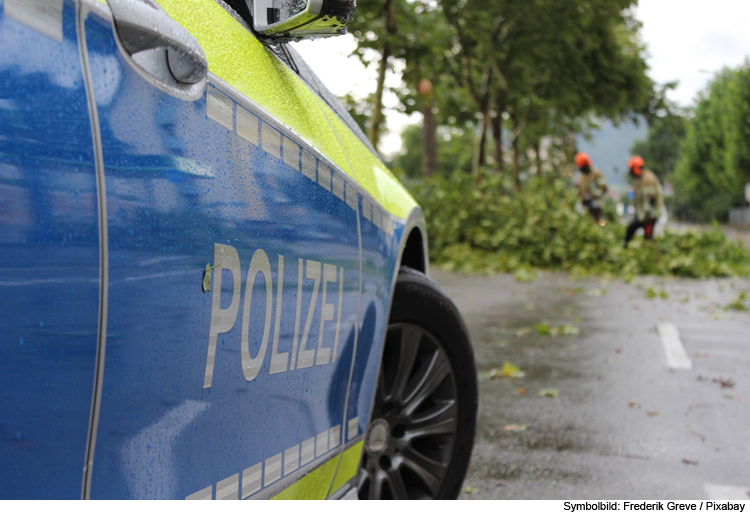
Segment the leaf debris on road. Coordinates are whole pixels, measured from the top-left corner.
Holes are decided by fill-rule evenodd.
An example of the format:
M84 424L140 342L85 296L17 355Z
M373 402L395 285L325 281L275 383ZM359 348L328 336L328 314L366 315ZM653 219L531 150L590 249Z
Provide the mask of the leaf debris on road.
M650 300L655 299L657 296L663 299L668 299L669 295L666 291L662 290L657 291L653 286L650 286L646 293L646 298Z
M526 431L530 425L531 424L525 423L527 424L508 424L503 427L504 432L505 431Z
M746 311L750 309L745 303L748 299L748 295L744 290L738 294L737 298L725 306L725 310L742 311Z
M722 389L725 388L733 388L735 385L734 381L730 379L718 378L714 378L713 377L712 382L719 384Z
M549 336L568 335L576 335L580 334L580 330L578 327L570 325L555 326L551 326L545 323L537 324L535 328L537 335Z
M509 362L504 362L501 368L493 368L487 372L480 373L480 379L516 378L522 378L526 376L526 373L517 366Z
M559 395L559 390L555 388L546 388L541 390L540 390L538 394L542 397L553 398L557 398Z

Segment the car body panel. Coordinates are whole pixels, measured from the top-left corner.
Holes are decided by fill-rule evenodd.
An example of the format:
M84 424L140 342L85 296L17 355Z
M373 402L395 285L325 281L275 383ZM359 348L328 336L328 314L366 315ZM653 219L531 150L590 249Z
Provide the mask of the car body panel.
M265 496L341 450L344 404L355 340L359 292L359 243L356 211L336 194L337 185L346 183L341 171L287 131L283 134L268 115L212 76L205 96L194 102L180 100L152 86L129 65L117 47L109 21L91 18L85 26L89 54L117 59L103 70L92 69L101 130L107 188L109 243L109 301L106 356L91 498L184 498L213 485L215 498ZM221 281L221 295L202 289L206 265L216 266L223 250L236 256L239 274L227 263L210 271L215 292ZM229 318L229 330L215 335L210 330L220 317ZM317 104L305 119L327 125ZM302 148L312 161L312 173L302 174ZM280 355L279 372L271 373L274 350ZM327 130L319 126L315 137L323 137ZM329 321L321 321L324 301ZM262 469L261 489L255 484ZM288 368L296 355L296 370ZM210 352L212 336L217 342Z
M95 165L84 78L76 33L76 6L70 1L49 2L44 16L39 16L31 2L9 0L0 3L0 123L0 353L3 362L0 371L0 476L0 498L9 499L32 497L43 499L80 497L90 419L97 345L100 274L100 256Z
M65 314L72 329L86 313L86 367L79 366L76 403L79 419L71 424L84 440L66 456L90 468L83 487L85 498L325 498L342 494L358 472L399 258L407 230L423 228L415 202L379 161L317 94L225 8L213 0L157 2L202 44L210 69L206 91L195 101L167 92L132 60L117 39L111 13L102 0L65 1L75 22L75 6L79 5L85 64L89 70L93 139L81 80L77 115L64 118L88 126L88 143L76 136L73 146L87 145L87 205L76 212L88 219L85 268L68 263L75 273L87 272L87 304ZM18 330L36 305L23 306L24 321L2 322L2 330ZM91 141L101 149L99 195ZM106 224L102 246L97 245L97 220ZM75 486L66 484L66 497L81 491L80 472ZM103 218L96 217L97 195L103 206ZM16 283L0 281L0 288L14 288ZM97 327L97 310L107 315ZM14 403L26 394L8 395ZM55 289L46 294L66 299ZM101 336L97 366L97 330ZM0 269L13 270L9 259ZM48 348L64 342L55 337ZM14 354L25 352L11 343Z
M405 220L417 205L410 195L381 162L329 108L284 64L266 50L244 25L234 18L214 0L197 0L187 3L181 0L156 0L165 11L196 38L203 48L209 63L209 70L257 104L271 113L284 124L300 135L347 172L388 213ZM342 153L339 144L322 140L318 135L317 120L307 120L307 112L315 105L320 105L346 152ZM283 86L286 92L280 95L273 87ZM287 97L293 93L295 97Z

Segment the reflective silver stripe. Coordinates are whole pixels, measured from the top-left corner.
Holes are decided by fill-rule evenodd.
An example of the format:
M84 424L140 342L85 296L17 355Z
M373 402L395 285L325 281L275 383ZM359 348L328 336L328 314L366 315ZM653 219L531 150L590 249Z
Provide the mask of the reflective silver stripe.
M351 180L346 183L346 202L349 207L353 210L357 211L358 196L358 192L356 187Z
M334 195L343 201L344 199L344 179L342 175L338 172L334 172L332 182L332 191Z
M340 425L336 425L330 429L330 449L335 449L340 445L341 429Z
M282 464L282 453L278 454L265 460L264 483L265 487L281 478Z
M352 182L356 189L359 185L352 177L353 170L350 163L348 170L341 168L307 141L281 122L267 111L250 100L244 95L213 74L209 72L209 87L220 86L221 94L228 94L232 99L232 103L236 106L237 134L242 136L249 135L250 139L245 138L252 142L254 131L252 125L240 125L241 116L251 115L260 121L260 144L264 150L278 159L282 159L282 137L290 139L299 145L303 145L318 162L317 179L319 185L330 192L333 191L332 186L331 169L340 176L343 181ZM303 160L309 170L303 174L313 180L312 162ZM371 203L379 203L377 199L363 189L359 189L361 193L366 196ZM340 187L334 194L343 201L345 201L343 182Z
M300 466L303 466L309 463L314 459L315 449L315 436L302 442L301 447L301 457Z
M388 234L392 236L394 235L394 221L392 216L388 214L385 218L385 220L384 231Z
M185 500L212 500L213 490L213 486L209 486L205 488L192 494L187 496Z
M328 442L329 430L327 430L317 435L316 440L316 455L315 453L316 458L321 456L328 451Z
M358 417L353 417L355 418L350 419L348 423L347 436L347 441L351 441L358 436L359 426Z
M216 488L216 500L238 500L239 488L239 474L235 474L217 483Z
M276 130L264 121L261 121L261 145L264 151L277 159L281 159L281 134Z
M236 110L236 124L238 137L239 136L256 146L259 146L259 122L258 117L245 109L244 107L237 105Z
M326 164L321 161L318 165L318 184L330 193L331 190L332 169Z
M283 136L283 160L288 166L292 167L295 171L300 172L300 146L285 136Z
M313 181L316 181L316 167L317 161L315 157L311 154L305 150L302 150L302 156L301 161L302 169L302 173L307 177Z
M206 105L207 117L231 131L234 131L233 114L234 107L232 99L222 93L213 87L208 85L206 99Z
M362 210L363 210L362 214L364 218L371 222L372 222L372 202L363 194L362 203Z
M298 444L289 449L284 452L284 475L287 475L291 473L296 470L299 466L300 448Z
M373 221L374 225L380 229L382 229L382 212L380 208L379 207L374 205L373 208Z
M242 492L241 497L244 499L257 492L262 488L262 469L263 465L262 462L242 471Z
M59 42L63 42L63 0L5 0L3 8L5 15L14 20L21 23L38 32Z
M359 500L358 497L358 490L356 487L347 491L345 495L340 499L342 500Z

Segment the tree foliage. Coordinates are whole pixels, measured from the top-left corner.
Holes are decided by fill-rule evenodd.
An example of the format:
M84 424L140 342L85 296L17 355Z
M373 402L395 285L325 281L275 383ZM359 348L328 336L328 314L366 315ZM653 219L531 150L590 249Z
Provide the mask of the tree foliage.
M631 0L588 0L584 2L563 2L553 0L360 0L356 20L349 26L359 43L356 53L364 62L379 61L379 71L397 62L403 65L403 86L399 93L404 111L436 115L435 123L425 120L423 152L426 157L440 144L429 144L429 137L437 137L430 128L439 127L448 133L469 128L474 131L473 172L477 178L486 165L500 171L510 161L514 185L518 188L521 171L530 156L539 161L546 151L542 141L557 138L556 143L573 150L568 138L592 116L622 118L633 113L647 111L653 96L653 85L647 75L642 46L638 38L639 23L629 14L636 2ZM371 132L381 126L382 83L380 77L369 125ZM432 88L428 98L419 88L426 79Z
M649 127L647 139L634 142L631 148L631 153L642 157L646 160L649 167L662 181L671 181L671 176L681 156L681 143L685 138L687 126L685 111L669 99L667 94L669 90L676 88L677 82L664 84L658 91L654 100L655 108L647 114L649 118Z
M681 155L673 176L676 196L685 213L696 219L710 219L725 220L730 208L742 205L745 184L750 182L750 63L736 70L726 69L717 76L700 96L692 118L688 122L686 136L682 144Z
M437 139L439 159L442 174L470 174L472 165L472 152L474 137L471 129L463 129L454 128L450 134L440 135ZM391 164L391 168L395 175L403 181L416 179L418 180L424 178L423 159L423 131L421 125L411 125L402 132L403 152L395 157Z
M398 66L403 82L397 91L402 112L423 114L423 125L409 127L403 134L404 152L391 163L395 173L411 184L426 213L431 240L431 258L440 265L469 272L520 271L537 268L632 276L643 273L701 277L750 274L750 257L739 244L728 243L721 230L679 234L669 233L651 244L637 239L627 250L622 247L624 227L614 220L603 229L575 210L576 195L560 175L570 168L575 136L602 118L618 121L644 115L651 126L648 140L633 147L663 179L671 177L686 203L710 203L713 211L727 211L750 174L750 72L724 72L700 101L689 125L682 110L670 103L666 95L674 85L656 87L648 76L639 24L633 15L637 0L359 0L357 18L349 27L359 41L355 55L366 64L378 65L378 84L367 114L357 101L348 101L358 118L366 117L370 136L376 145L381 127L385 72Z
M533 182L522 192L515 194L501 174L488 174L479 184L468 176L453 179L437 178L415 185L412 189L424 209L430 235L430 255L433 263L448 269L471 273L513 272L527 274L534 269L567 271L579 275L599 274L631 278L639 274L666 275L700 278L750 275L750 256L739 242L729 242L718 227L702 232L668 233L650 242L637 237L627 249L623 248L624 227L617 222L609 222L603 228L575 210L577 194L560 179L542 182Z

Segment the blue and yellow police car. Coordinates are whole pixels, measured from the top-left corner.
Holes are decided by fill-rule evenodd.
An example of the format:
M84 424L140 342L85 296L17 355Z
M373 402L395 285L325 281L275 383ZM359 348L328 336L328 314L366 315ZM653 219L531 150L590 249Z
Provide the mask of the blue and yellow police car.
M428 276L426 225L418 205L390 173L344 109L289 45L289 41L344 33L355 0L0 0L0 481L0 499L47 499L452 498L458 495L471 453L477 409L476 375L469 334L455 306Z

